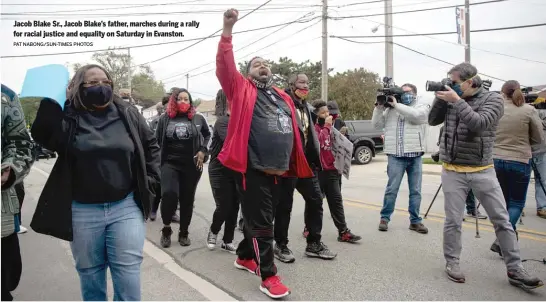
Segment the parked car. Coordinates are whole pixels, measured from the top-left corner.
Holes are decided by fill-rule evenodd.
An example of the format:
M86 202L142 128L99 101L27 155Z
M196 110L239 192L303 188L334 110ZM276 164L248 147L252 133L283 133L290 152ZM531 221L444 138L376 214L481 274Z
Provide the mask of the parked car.
M383 151L384 141L384 132L375 129L370 120L355 120L353 121L345 121L346 125L348 129L347 134L348 139L353 143L353 157L355 162L361 165L370 163L376 154Z

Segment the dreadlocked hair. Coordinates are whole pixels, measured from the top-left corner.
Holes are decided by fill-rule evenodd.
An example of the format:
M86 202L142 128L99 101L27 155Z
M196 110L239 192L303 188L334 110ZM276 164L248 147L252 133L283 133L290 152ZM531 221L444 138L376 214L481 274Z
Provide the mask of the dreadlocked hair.
M227 98L225 94L221 88L217 93L216 97L215 110L215 115L218 116L222 116L226 115L227 109L228 109Z

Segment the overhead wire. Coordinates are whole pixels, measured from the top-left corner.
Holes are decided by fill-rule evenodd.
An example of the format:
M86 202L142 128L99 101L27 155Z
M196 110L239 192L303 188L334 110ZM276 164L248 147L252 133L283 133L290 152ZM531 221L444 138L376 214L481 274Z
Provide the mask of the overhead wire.
M219 32L223 30L223 28L220 28L220 29L216 31L208 36L190 45L170 54L154 60L141 64L136 65L135 67L138 67L144 65L151 64L170 57L190 48L204 41L213 36ZM237 20L239 21L243 19L254 12L258 10L273 0L268 0L240 18Z
M530 62L542 64L546 64L546 62L530 59L520 57L503 53L498 52L485 49L478 48L473 46L469 46L470 49L494 54L512 58ZM427 36L429 35L425 36L424 37L442 42L450 44L461 47L465 46L463 45L458 43L445 40L437 38L433 36ZM414 34L418 34L419 33L415 32L408 30L404 28L398 27L391 25L391 27L397 29ZM386 26L386 24L385 23L372 20L368 19L363 19L366 21ZM347 20L336 20L339 21L344 22Z
M388 35L379 36L377 35L351 36L340 36L346 38L377 38L400 37L405 37L426 36L439 35L458 34L457 30L450 32L444 32L422 33L410 34ZM533 24L516 26L504 27L485 29L478 29L470 30L471 33L497 31L517 29L546 26L546 23L540 23L536 24ZM329 36L332 37L338 37L336 36Z
M198 14L217 13L224 12L226 9L215 9L211 10L196 10L174 11L167 12L163 11L157 12L139 12L117 13L109 14L103 13L93 14L85 13L77 14L67 13L59 14L47 12L23 13L0 13L0 15L5 16L44 16L61 17L65 16L86 17L90 18L95 17L113 17L126 16L130 17L135 16L167 15L184 14L188 14L193 13ZM283 7L272 7L261 9L264 11L282 10L291 9L301 9L303 6L287 6ZM240 9L239 12L253 11L255 9ZM2 18L8 20L8 19Z
M452 6L447 6L428 8L410 10L404 11L392 12L387 14L385 13L379 13L363 15L343 16L335 17L330 17L330 19L341 19L360 18L365 17L382 16L389 15L402 14L420 12L438 10L444 9L461 7L461 5L450 5ZM469 5L471 6L487 4L494 3L510 1L508 0L489 0L491 1L478 2L470 3Z
M203 0L186 0L184 1L172 2L168 3L164 3L144 4L128 6L120 7L96 8L85 9L71 10L58 11L36 12L18 12L4 13L0 13L0 15L35 15L59 13L85 12L96 11L108 10L129 9L149 7L160 6L188 4Z
M286 24L286 25L271 32L265 35L266 36L270 36L282 30L287 27L296 23L307 17L311 16L315 13L311 12L310 12L299 18L291 22ZM178 73L174 75L167 77L161 80L165 80L182 75L188 74L193 71L209 65L215 63L215 59L211 61L203 64L197 67L188 70L184 72ZM253 45L263 39L263 36L235 50L235 52L241 51L242 50L252 45Z
M443 60L414 49L400 44L395 42L392 42L392 44L410 51L429 58L443 63L448 65L455 66L456 64ZM497 80L504 82L506 82L506 80L495 77L481 72L478 72L478 74ZM353 43L361 44L361 41L357 41L342 37L334 37L336 38L347 41ZM365 41L363 44L366 43Z
M161 15L171 15L180 14L199 13L203 14L224 12L222 10L203 10L199 11L184 11L162 12L129 13L121 14L122 13L114 14L74 14L66 15L66 17L75 18L83 17L90 18L125 17L138 16ZM444 9L458 7L461 5L455 5L451 6L447 6L412 10L395 12L389 14L399 14ZM337 19L354 18L377 16L384 16L386 13L376 13L374 14L336 17ZM262 11L275 10L281 10L285 11L290 8L301 8L301 4L300 6L284 7L269 7L262 10ZM378 1L367 1L334 6L338 8L346 7L350 5L357 5L374 3ZM469 5L476 5L510 1L508 0L491 0L489 1L472 3ZM64 15L57 15L49 13L40 14L40 16L49 16L41 18L44 19L58 18ZM13 16L27 16L28 13L0 13L0 15ZM320 7L323 5L308 5L306 7ZM22 19L17 19L1 18L4 20L20 20ZM243 12L252 9L241 9L238 11Z
M280 39L267 45L261 48L248 53L242 56L238 56L237 59L238 60L244 59L256 54L258 52L279 43L282 39ZM320 38L322 36L318 36L302 42L298 42L289 46L283 48L287 49L300 45L311 42ZM190 76L190 78L191 78L199 76L216 70L216 67L204 71ZM319 21L318 21L298 31L300 32L300 33L306 30L319 23L321 22ZM276 51L277 50L273 50L265 53L260 54L263 55L261 56L269 54ZM174 80L169 80L171 81L166 81L166 83L172 82Z

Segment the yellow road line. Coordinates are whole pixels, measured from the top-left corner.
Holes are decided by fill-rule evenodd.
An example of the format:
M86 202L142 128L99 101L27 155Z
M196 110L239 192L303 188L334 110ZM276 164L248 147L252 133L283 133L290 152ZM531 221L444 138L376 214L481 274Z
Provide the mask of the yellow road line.
M531 229L529 229L523 228L518 226L517 231L518 229L518 233L527 233L532 235L545 236L546 238L546 232L542 232ZM367 202L360 200L348 198L344 198L345 201L347 201L355 203L368 205L381 208L382 206L383 205L379 204ZM429 212L427 216L427 221L431 216L439 218L445 218L445 215L436 213ZM490 222L489 222L479 222L478 224L482 226L494 227L493 226ZM403 212L408 212L408 210L403 208L395 207L395 210Z
M379 210L379 207L375 205L368 205L361 202L355 202L345 199L345 204L352 207L364 208L365 209ZM523 238L539 242L546 242L546 238L542 238L525 234L520 233L519 238ZM427 221L433 221L443 223L445 220L434 217L427 216ZM462 226L470 229L475 228L475 224L467 223L463 223ZM484 231L494 233L492 226L484 225L491 228L483 228L479 231ZM404 216L410 216L406 211L402 211ZM519 228L518 231L519 233Z

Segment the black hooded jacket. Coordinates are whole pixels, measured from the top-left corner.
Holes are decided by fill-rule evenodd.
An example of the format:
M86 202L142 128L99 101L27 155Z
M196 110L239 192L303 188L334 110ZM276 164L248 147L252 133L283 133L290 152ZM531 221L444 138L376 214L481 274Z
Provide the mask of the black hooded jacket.
M70 102L66 100L64 112L59 105L48 99L43 99L41 103L31 130L32 136L36 142L48 149L57 152L59 156L42 191L30 226L38 233L49 235L60 239L69 241L73 241L72 216L72 200L73 174L72 163L73 156L70 147L74 140L79 119L79 115ZM134 197L143 213L144 218L147 219L150 212L151 204L155 197L155 187L160 178L159 173L159 163L160 157L158 144L154 134L149 127L144 118L135 107L115 96L114 104L117 108L120 116L135 146L135 175L136 187L134 193Z
M307 144L303 141L305 140L303 130L302 122L300 119L298 114L296 114L299 129L300 133L300 137L302 141L302 146L304 146L304 152L308 163L313 170L322 170L320 159L320 146L317 135L314 129L314 125L317 121L317 117L314 113L314 108L306 101L301 101L296 98L290 88L285 89L285 91L292 99L295 105L296 110L303 109L308 118L310 123L308 129L307 138Z

